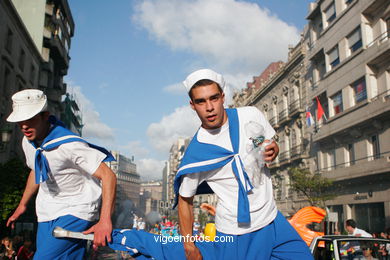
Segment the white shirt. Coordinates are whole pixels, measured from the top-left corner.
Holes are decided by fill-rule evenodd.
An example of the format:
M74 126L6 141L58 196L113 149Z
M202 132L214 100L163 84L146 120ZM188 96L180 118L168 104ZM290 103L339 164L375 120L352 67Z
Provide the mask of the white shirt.
M90 147L86 143L80 142L73 142L64 144L53 150L49 151L42 151L47 160L49 165L50 171L48 180L40 184L38 194L36 200L36 210L38 222L49 221L65 215L69 214L88 221L93 221L98 219L100 206L101 194L101 187L100 180L92 176L106 156L104 153ZM35 167L35 154L36 150L28 141L24 136L22 145L26 158L27 166L33 171Z
M360 229L356 227L353 232L352 235L355 236L360 235L358 236L365 237L371 237L373 236L364 230Z
M217 230L226 234L230 234L239 235L255 231L267 225L273 221L277 213L276 205L273 196L272 183L268 169L263 167L258 170L261 172L254 172L253 163L249 155L248 147L252 147L252 143L246 126L248 122L253 122L264 127L264 135L266 139L270 139L274 136L275 132L262 113L256 107L243 107L237 109L240 125L240 142L239 153L249 178L254 188L248 194L248 198L250 206L250 211L251 223L246 226L239 226L237 220L238 188L238 184L231 167L231 162L221 168L212 171L190 174L184 176L180 187L179 194L184 197L191 197L195 195L197 187L205 180L218 197L218 202L216 210L215 222ZM228 120L220 129L208 130L200 128L198 134L198 142L215 144L232 151L232 147L229 132Z

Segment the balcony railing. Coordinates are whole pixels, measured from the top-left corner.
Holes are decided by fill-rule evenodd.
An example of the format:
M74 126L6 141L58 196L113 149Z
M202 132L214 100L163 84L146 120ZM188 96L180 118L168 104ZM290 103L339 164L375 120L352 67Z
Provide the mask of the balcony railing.
M390 32L390 30L389 30L387 31L386 31L377 37L371 42L367 44L367 48L371 47L373 45L378 42L379 43L380 43L385 40L389 38Z
M301 103L299 99L298 99L294 100L294 101L290 103L289 107L289 111L290 115L291 115L298 111L301 107Z
M328 167L321 168L316 170L316 173L319 173L325 171L329 171L337 169L344 168L354 165L362 161L367 161L365 162L381 159L379 158L383 158L389 154L390 154L390 151L385 151L387 152L379 153L375 154L357 159L353 160L338 164L328 166Z
M269 121L272 126L278 125L277 124L277 118L276 117L272 117Z
M286 161L290 159L290 152L288 151L283 151L285 152L281 152L279 155L279 162L281 163Z
M288 116L288 111L289 110L285 109L279 112L279 120L282 121L286 120Z
M291 149L291 157L296 157L302 155L304 151L304 147L303 144L301 144L299 145L293 146Z

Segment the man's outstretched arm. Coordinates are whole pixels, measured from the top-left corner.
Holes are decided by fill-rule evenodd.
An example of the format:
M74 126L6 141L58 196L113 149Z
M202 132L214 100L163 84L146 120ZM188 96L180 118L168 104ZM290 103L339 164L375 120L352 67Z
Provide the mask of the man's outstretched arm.
M93 175L95 177L101 180L102 186L102 204L99 221L93 226L89 229L83 232L85 234L94 233L94 247L102 246L106 246L106 240L111 243L112 239L111 237L112 229L112 222L111 218L114 208L116 189L116 176L112 171L105 163L101 163L99 167Z
M26 211L28 203L33 196L37 193L39 186L40 185L35 183L35 172L31 170L29 175L23 195L20 201L18 206L15 211L12 215L7 221L6 227L7 225L7 228L10 224L13 230L14 227L14 222Z
M188 198L180 196L179 195L178 206L179 223L180 229L180 233L185 239L183 244L184 246L186 258L189 260L198 260L202 259L201 253L194 243L193 243L186 239L192 235L194 219L193 212L193 196Z

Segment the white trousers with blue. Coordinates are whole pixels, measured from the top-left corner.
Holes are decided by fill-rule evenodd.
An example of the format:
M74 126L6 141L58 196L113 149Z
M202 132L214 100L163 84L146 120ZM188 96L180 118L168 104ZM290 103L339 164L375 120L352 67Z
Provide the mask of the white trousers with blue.
M53 229L57 226L61 227L68 230L77 231L81 232L87 230L92 224L92 222L80 219L71 215L67 215L58 218L54 220L45 222L38 222L37 240L36 241L37 249L34 255L34 260L82 260L84 256L86 247L86 240L66 238L56 238L52 235Z
M218 254L218 259L235 259L258 260L280 259L287 260L300 260L313 259L308 247L295 230L279 211L274 221L265 227L257 231L242 235L228 235L217 231L220 241L222 236L226 237L225 241L229 241L227 237L231 236L233 238L231 242L215 243L216 256Z

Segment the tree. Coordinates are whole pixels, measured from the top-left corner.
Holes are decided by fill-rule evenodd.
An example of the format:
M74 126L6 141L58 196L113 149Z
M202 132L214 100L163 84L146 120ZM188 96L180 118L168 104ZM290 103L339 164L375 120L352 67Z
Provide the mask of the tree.
M199 213L198 217L198 221L201 227L205 227L208 221L208 217L207 213L203 212L202 213L202 209Z
M325 207L325 201L333 199L337 196L329 193L329 188L333 185L333 181L327 178L323 177L319 174L313 174L307 169L294 168L290 168L288 172L290 177L290 185L292 189L299 193L303 194L307 199L311 206Z
M9 216L16 208L23 194L26 182L27 177L29 173L29 170L20 159L14 158L3 164L0 164L0 222L6 221Z

